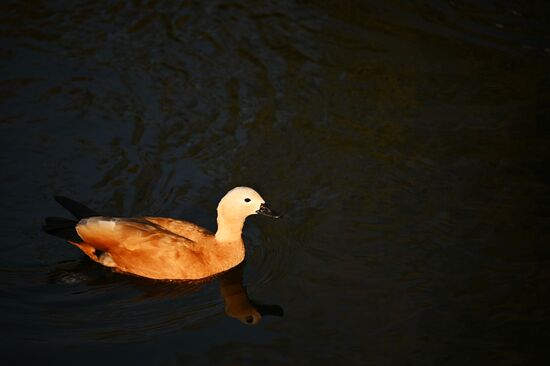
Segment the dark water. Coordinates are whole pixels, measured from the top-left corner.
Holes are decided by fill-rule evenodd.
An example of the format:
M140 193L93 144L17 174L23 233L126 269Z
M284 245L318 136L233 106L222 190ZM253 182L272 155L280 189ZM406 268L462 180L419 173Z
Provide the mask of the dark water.
M304 2L147 1L119 2L3 2L0 6L0 157L2 164L0 216L2 235L0 262L1 363L6 365L50 361L59 364L225 365L338 364L375 365L524 365L546 358L550 329L550 181L547 167L550 145L550 6L545 2L456 1ZM202 284L182 285L121 275L87 261L77 249L40 231L42 217L64 213L50 197L64 193L108 214L183 217L214 230L216 204L222 195L237 184L255 187L273 207L286 214L280 221L251 217L246 225L247 259L242 282L252 300L284 308L284 317L266 316L250 327L225 314L219 279Z

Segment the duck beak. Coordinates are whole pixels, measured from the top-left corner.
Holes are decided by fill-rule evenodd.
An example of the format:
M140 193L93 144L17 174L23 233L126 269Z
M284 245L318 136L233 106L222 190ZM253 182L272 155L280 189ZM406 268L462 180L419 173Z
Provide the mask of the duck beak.
M274 218L279 218L280 216L280 215L266 206L264 202L260 205L260 209L255 212L257 213L266 216Z

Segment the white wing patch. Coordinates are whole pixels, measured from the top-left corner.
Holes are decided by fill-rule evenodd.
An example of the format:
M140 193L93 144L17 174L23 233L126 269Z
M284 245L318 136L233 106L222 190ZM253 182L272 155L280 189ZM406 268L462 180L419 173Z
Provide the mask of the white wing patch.
M115 220L102 220L100 219L95 222L95 223L103 229L106 230L114 230L116 225L116 224Z
M116 219L110 218L97 217L93 217L91 218L86 218L81 220L78 224L78 226L96 225L97 226L102 230L114 230L116 226Z

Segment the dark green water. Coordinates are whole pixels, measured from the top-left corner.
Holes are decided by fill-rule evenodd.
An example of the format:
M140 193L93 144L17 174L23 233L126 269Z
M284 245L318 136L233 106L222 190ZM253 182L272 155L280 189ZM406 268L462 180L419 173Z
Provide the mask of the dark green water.
M0 248L1 333L0 358L1 364L50 364L231 365L528 365L545 358L550 331L550 177L547 170L550 145L550 6L545 2L454 1L306 2L161 2L2 2L0 8L0 158L2 166L0 213L2 240ZM64 214L51 197L59 193L78 199L99 211L121 216L144 215L183 217L214 230L216 204L227 190L237 185L253 186L285 217L277 221L259 217L249 218L245 231L248 254L243 278L251 299L283 307L284 317L265 317L253 327L225 315L218 279L196 287L165 283L116 274L84 259L76 248L39 230L44 216Z

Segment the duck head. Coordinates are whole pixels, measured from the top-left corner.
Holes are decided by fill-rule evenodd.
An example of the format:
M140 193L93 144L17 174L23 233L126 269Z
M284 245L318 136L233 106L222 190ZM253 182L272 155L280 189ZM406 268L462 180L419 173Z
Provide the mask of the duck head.
M265 201L254 189L247 187L236 187L228 192L221 200L218 205L217 211L219 216L221 214L224 216L244 219L249 216L255 214L259 214L274 218L278 218L279 216L276 212L267 207Z
M218 218L218 230L216 234L216 238L226 240L232 236L236 236L240 237L245 219L250 215L259 214L270 217L279 218L278 214L267 206L264 199L254 189L247 187L236 187L228 192L220 201L217 208Z

